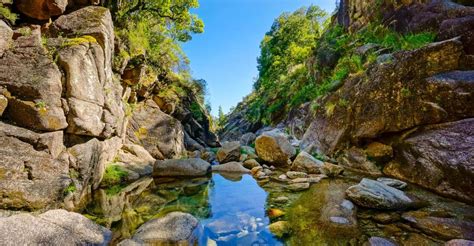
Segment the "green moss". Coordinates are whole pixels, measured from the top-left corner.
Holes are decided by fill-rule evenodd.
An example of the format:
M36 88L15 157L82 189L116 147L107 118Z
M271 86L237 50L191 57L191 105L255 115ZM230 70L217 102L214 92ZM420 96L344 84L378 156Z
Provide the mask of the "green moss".
M106 168L101 184L101 186L106 187L110 187L116 189L118 188L116 187L112 187L115 186L123 182L126 177L128 176L128 172L121 167L121 166L114 164L108 164Z
M74 193L77 189L74 183L72 181L70 185L69 183L69 185L64 191L64 195L66 195L70 193Z
M403 87L405 88L402 88L400 92L401 92L401 94L403 97L407 97L411 96L411 91L407 88Z
M97 43L97 40L92 36L88 35L84 35L84 36L74 38L70 38L64 41L61 47L66 47L78 45L86 43Z

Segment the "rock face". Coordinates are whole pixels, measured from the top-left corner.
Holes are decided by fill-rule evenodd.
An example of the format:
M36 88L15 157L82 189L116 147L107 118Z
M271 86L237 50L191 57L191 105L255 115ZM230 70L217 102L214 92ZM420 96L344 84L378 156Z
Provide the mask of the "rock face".
M2 197L0 207L4 209L11 209L16 210L20 209L31 210L54 206L61 202L62 195L69 182L68 171L68 162L56 158L65 148L62 143L63 139L63 133L59 132L39 134L32 131L0 122L0 197Z
M256 139L256 135L253 133L249 132L241 136L240 140L240 144L243 146L249 146L254 143Z
M321 169L324 163L321 161L315 158L311 155L304 151L301 151L293 162L291 166L291 170L313 174L317 174L321 172L320 168Z
M256 139L256 151L258 156L263 160L271 164L278 166L288 166L291 162L290 158L294 157L296 155L296 151L294 147L290 144L285 135L276 130L272 131L265 132Z
M16 3L17 8L24 14L30 17L40 20L47 20L53 16L58 16L64 12L68 4L68 0L17 0Z
M474 202L474 192L472 188L474 185L474 118L464 120L421 128L411 134L396 147L398 153L400 153L397 159L389 163L384 169L384 173L400 179L415 183L444 195L470 202Z
M162 112L153 100L147 100L135 110L129 124L127 131L127 136L133 143L142 145L155 159L176 158L181 157L185 150L184 143L184 133L180 122L176 119Z
M353 202L362 207L378 209L401 210L409 208L416 206L416 202L411 198L408 197L404 192L391 187L384 184L380 182L364 178L359 184L352 186L347 189L346 194Z
M186 159L178 160L180 159L170 160L165 160L161 161L159 160L155 163L153 173L153 177L166 177L195 176L204 176L211 172L211 165L207 162L201 159L197 158L192 158L190 159Z
M192 239L192 233L198 224L198 220L192 216L192 215L180 212L172 212L161 218L150 220L138 228L132 240L139 244L164 245L174 244L185 245L189 244Z
M82 215L64 210L52 210L37 216L33 216L29 214L24 214L14 215L10 217L0 218L0 236L4 242L13 245L29 245L33 244L38 245L47 243L49 245L107 245L110 241L112 237L111 231L103 227L96 224Z
M228 142L224 143L217 153L217 159L220 163L224 163L234 161L238 161L240 160L241 150L240 151L241 146L239 142L235 141L233 142Z

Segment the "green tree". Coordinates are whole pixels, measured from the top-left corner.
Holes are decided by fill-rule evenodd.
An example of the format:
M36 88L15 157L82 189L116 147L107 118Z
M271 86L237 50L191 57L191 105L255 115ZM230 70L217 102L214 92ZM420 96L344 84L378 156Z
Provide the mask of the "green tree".
M224 124L225 124L226 118L226 117L223 111L221 106L219 106L218 109L218 125L221 126Z

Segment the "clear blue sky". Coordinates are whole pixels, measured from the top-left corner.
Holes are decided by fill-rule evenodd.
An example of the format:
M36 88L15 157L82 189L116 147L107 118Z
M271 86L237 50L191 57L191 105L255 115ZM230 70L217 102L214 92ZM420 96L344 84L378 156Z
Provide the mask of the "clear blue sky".
M284 12L294 11L303 6L317 5L331 13L335 7L335 0L200 0L200 8L193 10L204 22L205 30L203 34L194 35L192 40L183 45L184 50L189 58L193 77L197 79L205 79L208 83L209 97L212 107L212 113L216 116L220 104L226 114L231 107L235 106L245 96L251 92L254 78L258 75L256 60L260 53L259 45L265 34L270 28L274 19Z

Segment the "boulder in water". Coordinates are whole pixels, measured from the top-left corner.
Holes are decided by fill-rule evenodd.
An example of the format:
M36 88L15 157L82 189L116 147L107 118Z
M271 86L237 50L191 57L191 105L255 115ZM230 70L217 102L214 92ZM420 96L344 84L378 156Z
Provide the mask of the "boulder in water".
M291 145L285 135L277 130L265 132L256 139L256 151L258 156L263 160L267 162L276 166L287 166L291 163L290 159L294 157L296 153L296 149Z
M211 172L211 165L207 162L201 159L197 158L191 158L189 159L179 159L159 160L155 163L153 173L153 177L181 177L179 176L187 177L185 176L191 177L204 176Z

